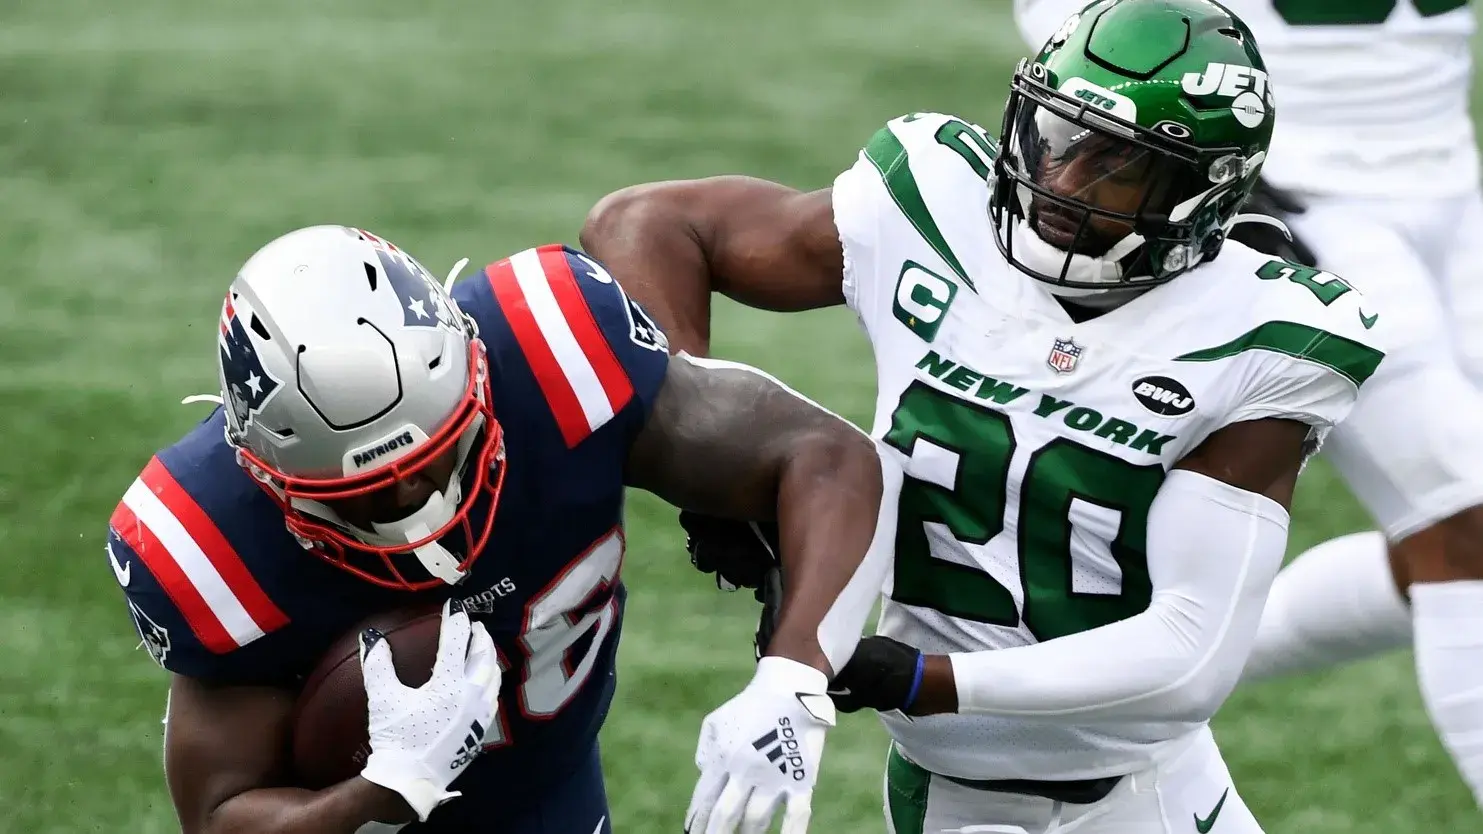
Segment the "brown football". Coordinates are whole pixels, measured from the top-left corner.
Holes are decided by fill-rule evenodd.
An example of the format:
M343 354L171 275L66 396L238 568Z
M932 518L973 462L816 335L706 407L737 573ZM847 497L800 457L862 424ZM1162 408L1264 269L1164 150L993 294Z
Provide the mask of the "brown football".
M373 627L385 634L392 651L393 663L400 680L408 686L420 686L429 679L435 661L441 622L442 602L429 602L371 616L334 641L307 678L299 695L294 718L292 751L298 786L315 790L334 785L361 772L370 753L367 702L360 662L358 636L366 627Z

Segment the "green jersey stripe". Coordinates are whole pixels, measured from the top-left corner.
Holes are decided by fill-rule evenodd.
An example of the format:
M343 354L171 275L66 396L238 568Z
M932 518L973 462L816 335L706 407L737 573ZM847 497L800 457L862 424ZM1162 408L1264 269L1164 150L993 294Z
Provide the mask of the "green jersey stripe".
M1229 357L1248 350L1265 350L1283 354L1325 366L1360 386L1373 374L1384 356L1383 352L1353 340L1306 325L1284 321L1273 321L1261 325L1222 345L1195 351L1175 357L1175 361L1213 361Z
M922 237L971 290L974 286L960 262L951 250L927 208L919 187L911 171L906 150L894 133L887 126L877 132L864 149L864 153L880 174L892 199Z

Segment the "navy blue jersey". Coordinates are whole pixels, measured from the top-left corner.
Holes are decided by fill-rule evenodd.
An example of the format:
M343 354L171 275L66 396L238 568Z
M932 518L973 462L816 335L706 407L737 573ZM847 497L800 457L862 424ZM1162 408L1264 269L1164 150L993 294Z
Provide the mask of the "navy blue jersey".
M332 642L370 614L421 599L458 597L493 636L506 669L498 719L483 754L455 783L469 802L512 808L587 761L612 696L616 647L625 596L619 576L623 555L623 474L629 446L647 417L665 375L668 359L664 335L597 263L570 248L548 246L519 253L459 282L452 296L476 324L488 351L493 410L505 433L505 478L491 537L463 583L416 595L371 584L305 551L286 529L279 508L240 467L224 437L224 415L220 408L178 442L154 455L109 521L108 552L136 626L152 656L173 673L226 683L297 687Z

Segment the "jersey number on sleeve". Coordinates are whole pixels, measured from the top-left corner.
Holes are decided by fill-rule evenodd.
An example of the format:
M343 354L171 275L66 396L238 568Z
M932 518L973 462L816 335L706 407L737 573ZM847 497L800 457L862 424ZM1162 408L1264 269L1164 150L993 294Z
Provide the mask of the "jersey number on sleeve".
M1286 279L1307 289L1326 306L1354 288L1340 277L1309 267L1291 264L1280 260L1267 261L1255 274L1262 280L1277 280ZM1321 276L1327 280L1317 280Z
M909 476L902 487L892 599L900 603L930 608L953 617L1012 627L1023 623L1041 642L1108 624L1145 610L1151 598L1145 547L1148 510L1165 475L1161 465L1139 466L1060 437L1033 452L1023 475L1016 484L1010 471L1016 444L1010 420L1004 414L916 382L904 392L884 440L912 459L911 474L932 477L931 481ZM1079 592L1073 588L1073 539L1084 539L1090 533L1075 528L1071 514L1076 501L1117 512L1117 530L1109 549L1121 573L1121 590L1116 594ZM961 544L984 545L1006 526L1006 497L1011 488L1019 493L1019 517L1015 520L1023 613L1018 613L1012 592L978 567L933 555L933 541L947 534Z
M962 157L979 177L986 180L990 174L992 161L998 156L995 146L980 129L958 120L948 120L935 132L937 142L949 148Z
M1386 21L1401 0L1273 0L1273 7L1288 24L1294 26L1352 25L1377 25ZM1412 4L1422 17L1432 17L1462 8L1468 4L1468 0L1403 0Z
M527 720L551 719L568 704L588 679L617 617L617 599L611 593L621 567L624 545L621 531L613 529L572 562L548 586L527 602L520 645L524 653L523 678L518 690L518 709ZM483 748L487 750L509 743L505 713L517 704L501 701L499 726L489 731ZM594 609L591 604L604 596L607 601Z

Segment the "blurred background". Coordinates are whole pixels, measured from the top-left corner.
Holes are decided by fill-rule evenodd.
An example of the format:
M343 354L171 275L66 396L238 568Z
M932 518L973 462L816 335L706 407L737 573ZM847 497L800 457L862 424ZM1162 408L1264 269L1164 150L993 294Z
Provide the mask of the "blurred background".
M0 832L178 831L162 780L160 719L167 677L142 650L102 548L107 516L148 456L200 419L208 406L178 406L181 396L215 390L214 332L223 290L250 252L287 229L321 222L361 225L409 250L439 276L460 256L485 264L532 244L575 241L586 210L606 192L637 181L744 172L808 188L827 185L887 118L917 110L952 112L997 131L1010 68L1024 51L1005 0L705 0L422 0L4 0L0 15L0 439ZM1477 812L1423 715L1407 652L1341 671L1239 691L1214 724L1243 796L1272 833L1367 834L1480 830ZM620 693L602 740L617 831L678 831L693 783L695 735L702 717L749 679L756 607L745 593L723 597L689 565L672 511L644 494L633 497L626 574L632 597L620 657ZM869 423L874 381L868 348L847 310L787 317L718 306L715 353L761 366L858 422ZM847 716L830 738L814 814L814 832L879 831L884 735L872 716ZM1291 552L1368 523L1321 461L1303 477Z

